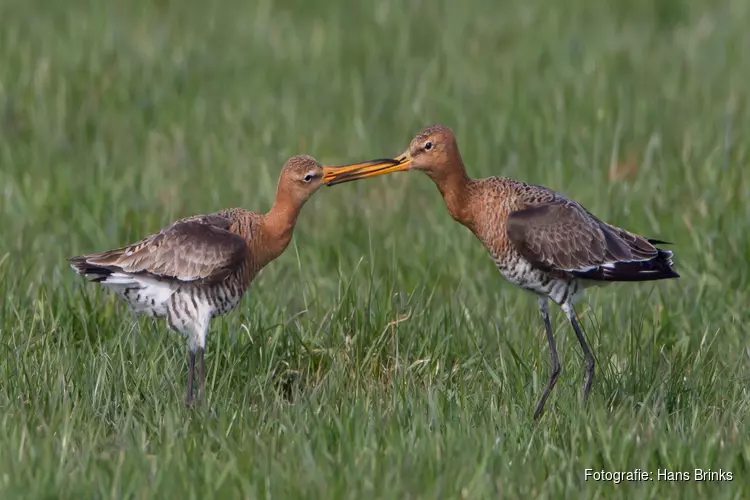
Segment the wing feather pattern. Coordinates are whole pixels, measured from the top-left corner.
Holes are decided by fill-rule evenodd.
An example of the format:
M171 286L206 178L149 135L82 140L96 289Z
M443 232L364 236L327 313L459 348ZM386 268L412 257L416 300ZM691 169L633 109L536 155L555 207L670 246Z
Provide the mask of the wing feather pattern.
M507 227L508 238L519 253L534 265L545 270L565 271L582 278L601 281L644 281L680 277L672 268L672 252L657 248L655 244L664 242L648 239L602 222L575 202L565 199L557 199L550 202L512 212L508 218Z
M241 236L229 231L232 221L218 214L213 214L185 218L175 222L160 231L132 245L104 252L71 258L70 262L77 271L83 274L100 274L104 277L115 270L135 275L143 275L159 279L174 279L186 282L217 282L224 279L240 266L247 256L248 248L245 241Z

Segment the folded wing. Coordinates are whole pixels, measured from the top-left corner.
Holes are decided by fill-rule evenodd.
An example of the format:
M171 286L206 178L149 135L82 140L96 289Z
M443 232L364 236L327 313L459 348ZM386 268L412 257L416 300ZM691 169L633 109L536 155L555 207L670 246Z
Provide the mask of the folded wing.
M214 214L187 218L176 221L159 232L129 246L100 253L70 258L71 265L81 274L100 275L104 278L112 272L120 272L159 279L168 279L186 282L217 282L223 280L239 267L247 256L248 249L245 240L240 236L230 231L231 221L220 215Z
M648 239L602 222L576 203L569 200L560 199L513 212L508 217L507 235L516 250L533 265L546 270L566 271L580 278L603 281L641 281L670 278L680 276L672 269L671 252L657 248L654 244L666 242Z

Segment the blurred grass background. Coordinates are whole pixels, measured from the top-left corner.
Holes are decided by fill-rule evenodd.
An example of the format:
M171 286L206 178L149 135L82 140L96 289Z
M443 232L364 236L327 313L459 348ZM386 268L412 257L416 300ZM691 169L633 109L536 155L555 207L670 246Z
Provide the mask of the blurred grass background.
M447 0L180 2L161 0L53 2L8 0L0 3L0 497L5 498L601 498L660 498L699 494L727 498L746 497L750 462L748 395L750 273L747 80L750 76L750 4L741 0L529 1ZM134 320L121 302L72 274L64 257L119 246L155 231L175 218L237 205L264 212L271 204L281 165L292 154L306 153L330 164L398 154L420 128L435 122L452 126L472 176L507 175L563 191L609 222L673 243L681 281L615 286L589 292L579 311L599 364L589 407L578 402L583 369L579 346L559 311L552 313L564 370L539 426L530 417L549 372L549 357L534 299L504 282L474 236L450 219L432 182L419 174L398 174L322 190L305 207L290 249L260 275L236 312L213 322L207 346L208 406L191 412L182 403L186 366L185 343L159 320ZM657 482L656 469L693 472L694 468L733 471L733 482ZM654 482L620 483L584 481L584 468L651 471Z

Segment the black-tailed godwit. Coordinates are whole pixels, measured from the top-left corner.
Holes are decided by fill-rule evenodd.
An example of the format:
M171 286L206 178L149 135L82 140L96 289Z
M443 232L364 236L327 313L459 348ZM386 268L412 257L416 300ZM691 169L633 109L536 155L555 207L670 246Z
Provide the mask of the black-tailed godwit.
M586 367L583 395L585 401L590 391L594 373L595 361L575 314L573 304L587 286L609 282L632 282L679 278L673 267L672 252L656 247L667 242L643 237L599 220L580 204L550 189L503 177L472 179L467 174L453 132L446 126L436 125L425 128L413 139L405 152L392 160L366 162L340 168L327 184L332 185L398 171L413 170L423 171L433 180L444 199L449 213L457 221L470 229L486 248L502 275L509 281L537 295L551 356L551 374L534 413L534 420L542 414L547 399L556 383L561 370L548 312L548 298L561 307L571 324L583 351Z
M129 304L132 310L149 316L166 317L168 326L186 336L189 353L186 404L193 402L196 356L198 368L198 396L202 395L205 382L204 357L205 342L210 321L213 317L230 311L237 306L248 287L261 269L282 254L291 240L298 215L305 202L324 183L324 176L332 177L336 167L323 167L312 157L300 155L290 158L282 169L273 206L266 214L254 213L241 208L231 208L211 214L188 217L176 221L156 233L128 246L99 253L69 258L73 270L114 291Z

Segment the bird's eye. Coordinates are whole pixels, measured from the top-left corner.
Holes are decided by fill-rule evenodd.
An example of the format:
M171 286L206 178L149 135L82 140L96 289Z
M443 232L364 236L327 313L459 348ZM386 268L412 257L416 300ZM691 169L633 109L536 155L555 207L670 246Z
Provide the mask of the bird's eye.
M307 183L309 183L313 178L314 177L312 173L308 173L303 177L303 181Z
M427 141L424 145L424 150L427 151L431 150L433 147L433 142L431 141Z

